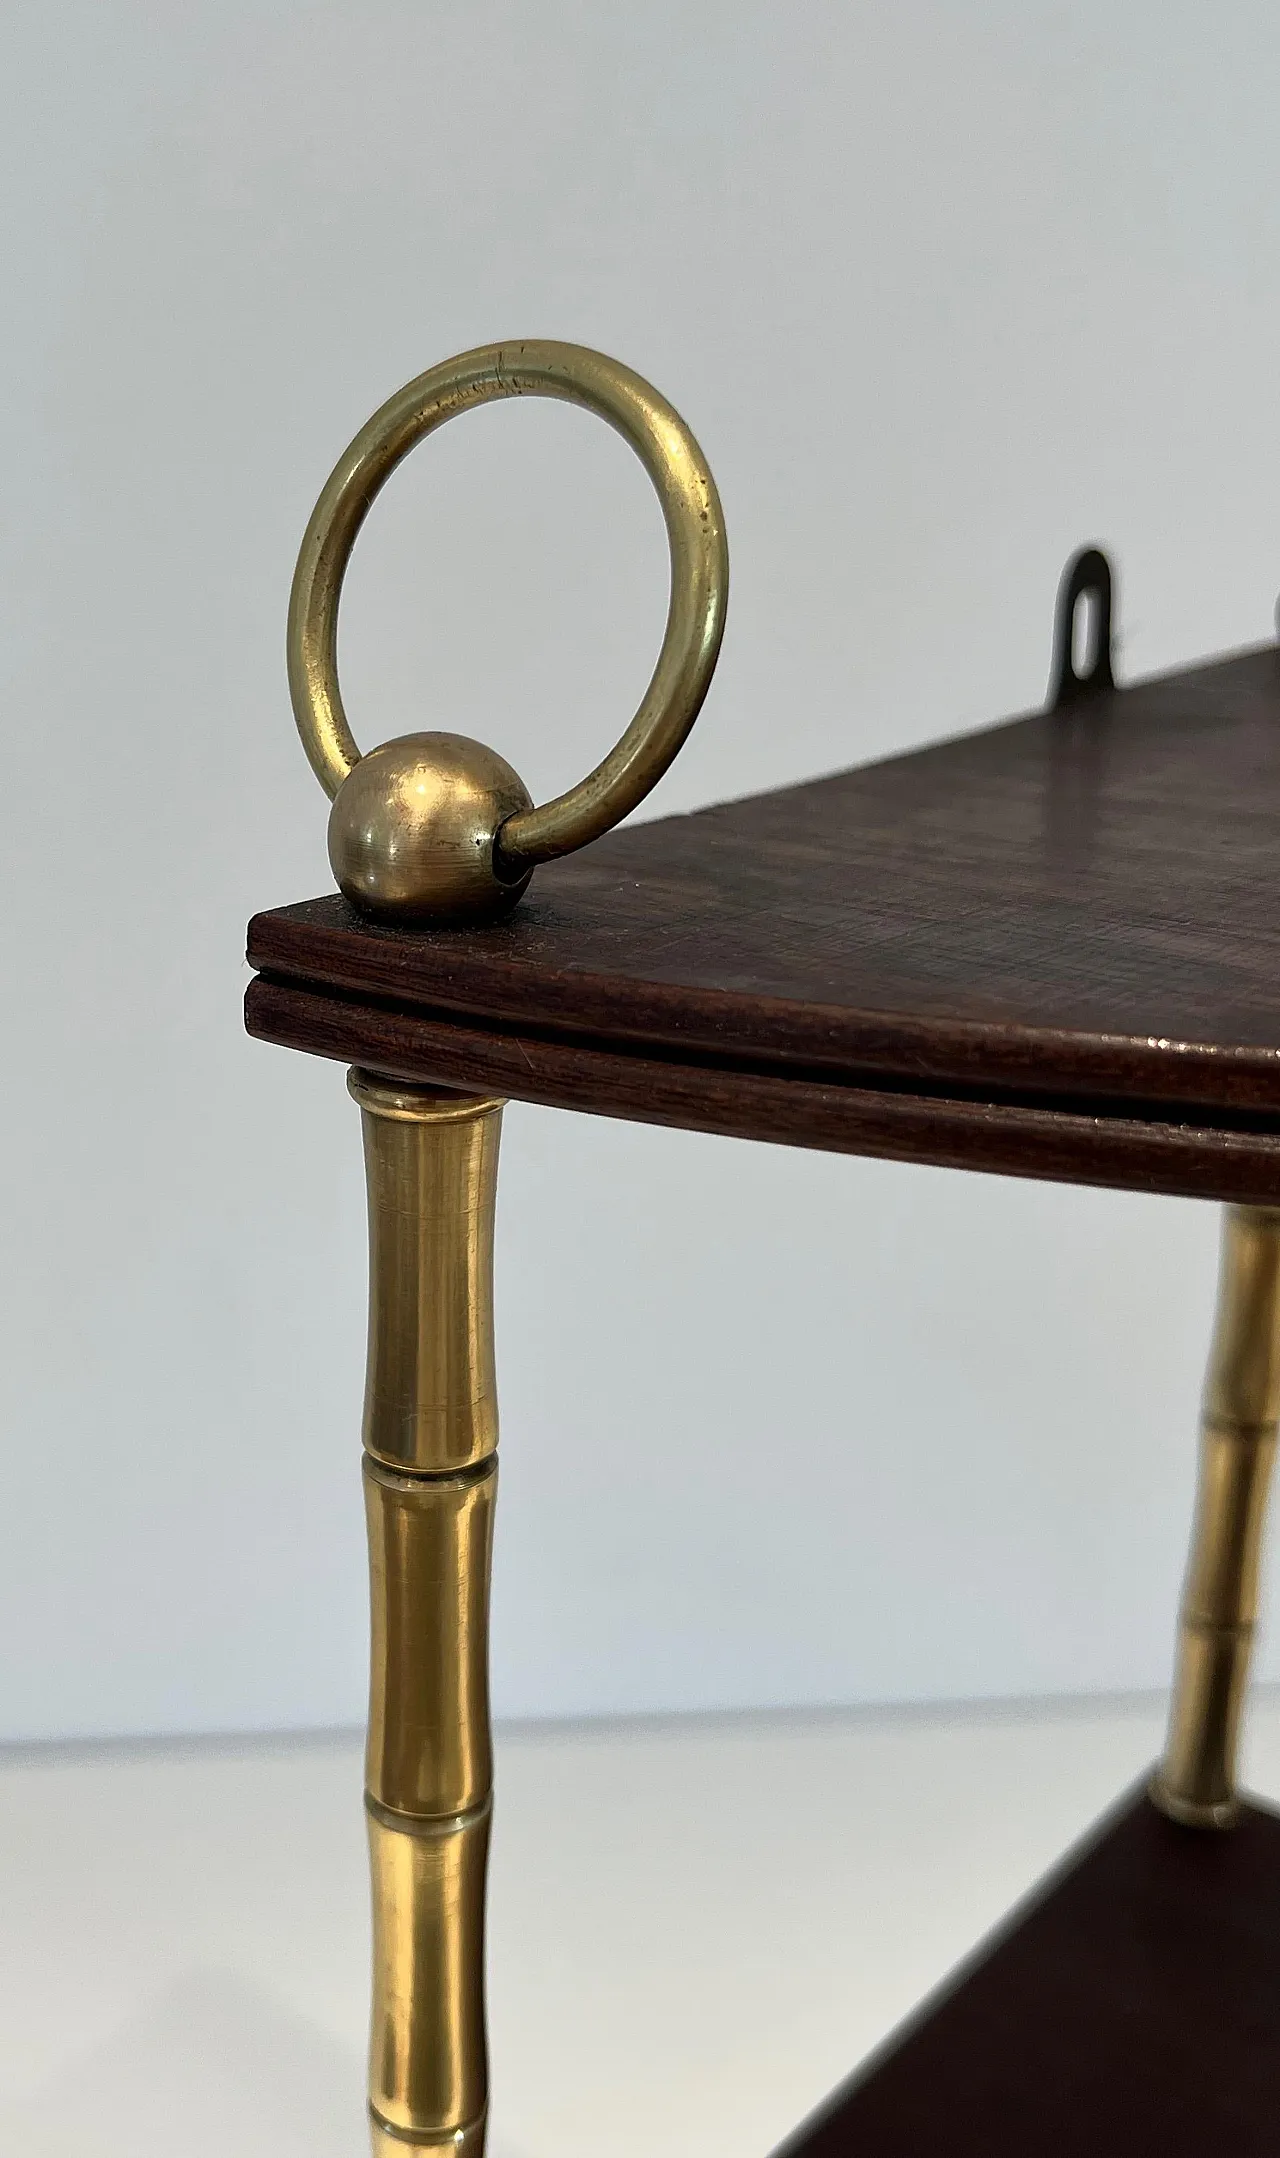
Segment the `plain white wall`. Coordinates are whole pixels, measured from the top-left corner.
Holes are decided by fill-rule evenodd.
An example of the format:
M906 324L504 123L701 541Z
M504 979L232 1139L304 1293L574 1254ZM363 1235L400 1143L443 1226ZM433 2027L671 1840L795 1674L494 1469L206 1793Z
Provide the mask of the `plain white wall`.
M365 1616L357 1458L364 1264L358 1130L339 1069L248 1043L240 1030L242 924L252 909L328 889L323 802L294 738L282 674L283 615L294 553L316 492L350 433L408 375L468 344L527 333L590 341L645 371L685 412L714 464L727 510L734 583L724 662L698 730L646 814L675 810L848 764L1041 701L1057 573L1075 543L1098 537L1118 552L1126 675L1267 635L1279 572L1280 22L1272 5L957 4L489 4L68 0L8 8L0 133L7 257L3 389L8 1084L0 1561L0 1732L10 1735L304 1725L362 1714ZM513 1107L505 1136L499 1275L505 1461L495 1605L496 1703L507 1714L970 1695L1157 1685L1167 1670L1217 1234L1212 1208L787 1153ZM397 474L359 545L343 616L344 686L360 740L442 723L500 746L540 794L583 772L620 728L647 676L666 601L660 518L623 445L583 414L524 401L447 429Z

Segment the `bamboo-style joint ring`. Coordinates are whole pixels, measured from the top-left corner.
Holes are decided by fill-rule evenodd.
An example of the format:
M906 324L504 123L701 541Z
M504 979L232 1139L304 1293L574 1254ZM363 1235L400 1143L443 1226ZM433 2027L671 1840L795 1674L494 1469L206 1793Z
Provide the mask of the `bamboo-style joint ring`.
M352 901L385 918L425 922L475 920L506 911L520 895L535 865L582 848L615 825L647 795L679 751L702 706L718 656L727 604L728 558L720 500L707 461L679 415L646 381L618 362L584 347L545 340L484 347L453 358L415 379L384 404L353 439L323 490L304 536L292 588L286 641L293 713L310 763L332 800L328 847L337 882ZM670 549L671 591L664 639L648 689L623 736L584 780L539 807L503 757L466 737L432 732L404 736L362 757L349 728L337 679L336 634L343 579L355 539L379 490L413 445L451 418L490 399L522 395L548 396L583 406L614 426L640 458L660 498Z

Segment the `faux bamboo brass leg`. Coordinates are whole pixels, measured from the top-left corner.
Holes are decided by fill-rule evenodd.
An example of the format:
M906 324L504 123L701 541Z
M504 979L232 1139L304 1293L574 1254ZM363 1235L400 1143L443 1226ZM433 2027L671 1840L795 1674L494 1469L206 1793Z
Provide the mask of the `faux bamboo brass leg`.
M1196 1516L1182 1603L1177 1661L1166 1752L1152 1785L1152 1798L1173 1819L1194 1827L1228 1828L1236 1812L1236 1756L1256 1614L1260 1547L1280 1411L1280 1210L1235 1205L1225 1210L1218 1309L1205 1389Z
M490 1558L497 1475L497 1421L492 1319L492 1239L501 1103L405 1087L356 1071L348 1083L363 1112L370 1229L369 1338L364 1433L372 1613L371 1693L366 1775L373 1897L373 1990L369 2082L373 2158L403 2158L414 2149L477 2158L484 2149L487 2087L483 1976L484 1895L492 1780L487 1671Z

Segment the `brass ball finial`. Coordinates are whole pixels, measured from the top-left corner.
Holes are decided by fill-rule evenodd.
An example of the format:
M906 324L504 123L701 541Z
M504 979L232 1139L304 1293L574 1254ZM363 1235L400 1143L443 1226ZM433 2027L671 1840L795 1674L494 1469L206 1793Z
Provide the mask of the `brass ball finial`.
M508 817L531 806L531 796L512 767L496 752L468 736L425 731L395 739L359 758L335 797L328 825L328 854L338 886L351 902L387 921L456 923L491 918L515 904L529 879L532 864L503 878L495 853L498 830Z

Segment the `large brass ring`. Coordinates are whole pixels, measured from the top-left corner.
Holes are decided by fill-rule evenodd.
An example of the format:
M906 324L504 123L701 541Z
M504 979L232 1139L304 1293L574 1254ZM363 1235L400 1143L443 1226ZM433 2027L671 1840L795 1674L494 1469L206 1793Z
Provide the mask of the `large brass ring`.
M644 698L622 737L586 778L544 805L535 806L508 766L484 751L518 789L490 834L488 871L504 904L520 889L533 865L570 853L605 833L641 801L672 762L698 715L718 657L727 607L728 561L722 511L714 480L696 441L672 407L640 375L596 351L562 342L530 341L479 348L442 363L405 386L373 415L338 462L319 499L302 543L290 600L287 646L290 689L296 722L311 765L333 798L362 760L347 721L337 679L336 632L342 582L355 538L380 488L413 445L453 416L495 398L538 394L582 405L613 425L639 456L660 498L670 547L671 593L663 643ZM474 900L451 910L443 883L440 906L425 888L419 919L491 911ZM379 912L378 882L371 872L360 897ZM409 739L477 748L457 737L423 736ZM385 911L411 914L414 907L390 904Z

